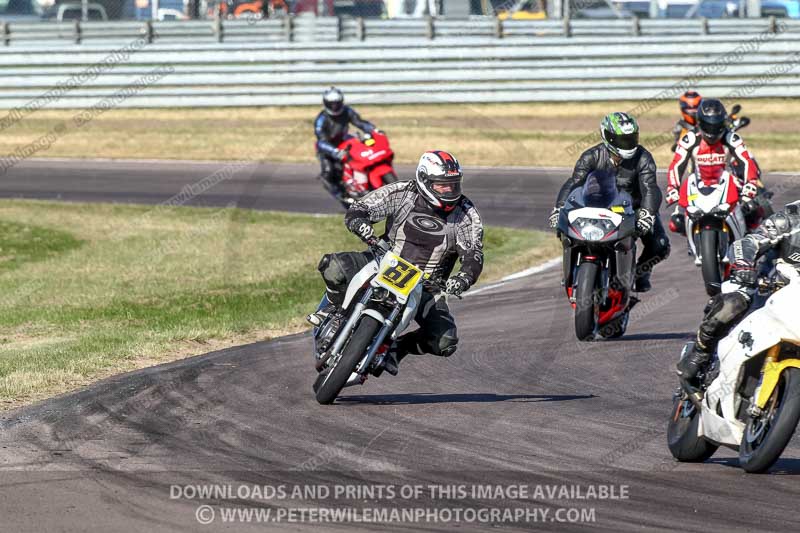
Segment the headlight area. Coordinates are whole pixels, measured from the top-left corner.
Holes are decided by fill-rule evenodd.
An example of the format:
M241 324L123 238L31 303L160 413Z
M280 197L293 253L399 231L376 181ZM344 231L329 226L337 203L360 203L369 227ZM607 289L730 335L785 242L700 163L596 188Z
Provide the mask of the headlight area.
M389 303L392 298L391 292L382 287L374 287L371 295L369 300L379 303Z
M604 219L584 218L577 218L572 224L573 229L584 239L588 241L598 241L603 239L609 231L613 230L616 226L613 221Z

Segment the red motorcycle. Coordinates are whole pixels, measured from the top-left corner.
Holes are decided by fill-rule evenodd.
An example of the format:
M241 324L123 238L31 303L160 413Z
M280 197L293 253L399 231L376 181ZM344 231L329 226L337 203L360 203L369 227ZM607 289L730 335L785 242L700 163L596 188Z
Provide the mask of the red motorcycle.
M343 201L347 206L370 191L378 189L384 185L396 182L397 178L392 165L394 154L390 147L388 139L382 132L376 130L369 134L348 137L337 148L346 151L348 155L343 161L343 184L347 196Z

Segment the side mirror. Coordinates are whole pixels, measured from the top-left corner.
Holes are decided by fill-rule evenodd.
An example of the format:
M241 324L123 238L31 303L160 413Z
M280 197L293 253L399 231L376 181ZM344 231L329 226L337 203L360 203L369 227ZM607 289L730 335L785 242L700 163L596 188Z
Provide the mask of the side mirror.
M741 110L741 105L739 104L735 104L732 108L730 112L731 115L737 115Z
M747 126L751 121L749 117L739 117L741 118L737 119L736 130L742 129L743 128Z

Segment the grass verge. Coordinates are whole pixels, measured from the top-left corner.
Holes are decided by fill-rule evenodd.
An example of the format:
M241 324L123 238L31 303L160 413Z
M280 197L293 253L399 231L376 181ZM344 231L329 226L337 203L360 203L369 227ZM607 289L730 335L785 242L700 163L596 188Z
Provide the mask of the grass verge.
M315 267L320 256L326 252L361 248L357 239L344 230L341 217L300 215L232 209L192 208L156 208L140 206L0 200L0 295L0 409L13 407L78 387L105 376L216 349L298 331L305 327L303 316L318 303L323 286ZM485 239L487 266L483 281L488 281L558 254L557 240L541 232L489 227Z
M75 110L40 110L4 131L0 139L0 154L9 154L41 137L58 125L67 128L49 148L36 153L38 157L193 159L295 161L314 161L313 120L319 109L312 107L276 107L272 108L194 109L111 109L78 129L71 126ZM580 152L570 148L590 134L589 143L599 141L597 130L601 118L610 111L637 109L637 101L596 103L458 104L391 106L366 105L357 107L363 116L375 123L389 134L399 162L414 163L422 152L429 149L445 149L455 152L464 165L572 166ZM777 99L743 101L743 114L752 117L752 124L742 131L749 147L766 171L798 169L797 152L800 136L796 126L800 112L800 99ZM677 100L660 102L638 117L642 130L642 142L654 153L659 167L666 167L671 159L671 130L679 115Z

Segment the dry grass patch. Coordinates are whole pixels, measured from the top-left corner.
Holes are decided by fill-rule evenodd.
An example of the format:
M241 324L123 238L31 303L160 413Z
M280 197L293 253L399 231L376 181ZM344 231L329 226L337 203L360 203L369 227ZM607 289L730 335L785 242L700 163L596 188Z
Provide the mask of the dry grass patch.
M303 318L317 303L324 286L315 267L322 253L361 248L358 240L344 229L341 216L316 216L210 208L157 208L142 206L0 200L0 223L7 231L0 234L0 246L16 259L0 265L0 408L14 406L78 387L113 374L218 349L299 331L305 327ZM486 282L555 254L557 240L540 232L490 227L486 229ZM19 236L37 236L26 241Z
M37 156L125 158L310 161L314 159L313 120L319 109L312 107L274 107L270 108L194 109L112 109L80 129L69 128L46 152L40 152ZM611 111L636 109L638 102L498 104L458 104L391 106L367 105L357 107L364 117L376 123L389 134L399 162L414 163L421 152L433 148L450 149L467 165L572 166L577 156L568 152L570 146L596 130L603 115ZM800 100L795 99L743 100L744 113L754 120L743 132L750 147L766 170L797 170L797 147L800 137L796 124L800 115ZM0 152L9 153L43 135L59 123L69 124L75 112L68 110L46 110L36 112L5 131L0 139ZM649 145L653 140L670 131L679 115L677 101L667 101L639 116L645 145L653 149L659 166L666 166L670 160L669 144Z

